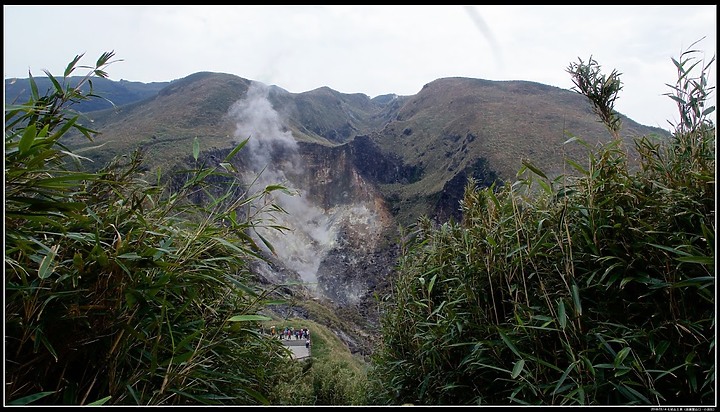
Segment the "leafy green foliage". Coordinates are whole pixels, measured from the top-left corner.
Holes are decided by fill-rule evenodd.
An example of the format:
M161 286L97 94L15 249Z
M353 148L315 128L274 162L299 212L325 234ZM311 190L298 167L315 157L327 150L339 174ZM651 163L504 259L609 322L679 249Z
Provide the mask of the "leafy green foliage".
M229 162L245 142L230 153L222 169L198 167L178 173L179 186L149 182L142 172L143 153L139 151L116 159L96 172L86 172L83 163L87 160L65 148L61 139L72 129L92 140L97 132L82 125L80 116L70 108L73 103L96 97L90 89L68 82L82 55L70 62L61 80L51 77L54 88L42 97L30 76L31 98L26 104L7 106L5 136L6 246L5 261L6 393L11 404L79 405L268 404L268 393L278 381L274 366L288 362L287 354L280 344L258 333L258 324L268 318L258 315L270 293L254 287L247 263L260 257L251 232L266 222L263 217L268 210L278 211L272 200L273 193L286 191L276 184L252 193L244 191ZM104 53L81 82L91 84L94 77L106 78L105 67L113 61L114 53ZM201 191L205 196L202 203L190 201ZM192 145L193 158L198 159L199 143Z
M571 63L566 71L572 75L572 79L575 86L575 90L588 98L592 104L594 112L597 114L601 122L605 125L615 138L619 138L618 134L621 128L622 122L618 113L614 111L614 103L622 89L622 84L620 80L620 73L614 70L607 77L601 73L601 68L597 61L591 57L586 64L582 59L578 59L578 63Z
M579 176L550 179L538 168L526 160L514 184L480 189L470 179L462 202L463 222L438 225L424 217L404 232L397 275L392 292L383 299L382 342L374 357L369 398L381 404L576 405L712 405L715 398L715 278L714 273L715 217L715 125L706 117L715 107L706 107L708 65L697 66L690 51L678 61L678 84L673 87L682 119L670 141L645 136L634 141L640 157L640 169L629 168L629 158L620 138L589 153L587 166L571 162ZM591 101L610 132L616 135L619 125L611 107L620 84L616 72L606 79L593 61L574 66L575 82ZM583 143L581 139L571 138L568 143Z
M282 373L283 379L274 387L270 400L272 405L333 405L337 406L350 405L355 406L367 404L367 362L356 355L352 355L347 345L337 335L339 319L328 322L327 318L314 320L290 318L275 320L270 324L265 323L265 328L275 325L278 330L282 330L286 327L308 327L311 333L311 357L286 365ZM316 304L309 306L310 317L315 319L317 310L327 311L327 309ZM299 303L299 307L309 307L304 303Z

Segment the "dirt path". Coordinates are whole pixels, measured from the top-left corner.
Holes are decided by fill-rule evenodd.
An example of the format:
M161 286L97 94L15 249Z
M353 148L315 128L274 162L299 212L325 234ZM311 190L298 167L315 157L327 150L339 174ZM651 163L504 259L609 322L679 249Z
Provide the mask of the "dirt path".
M297 339L291 339L289 340L282 340L282 343L292 351L293 359L304 359L310 357L310 349L305 347L305 340L303 339L295 340Z

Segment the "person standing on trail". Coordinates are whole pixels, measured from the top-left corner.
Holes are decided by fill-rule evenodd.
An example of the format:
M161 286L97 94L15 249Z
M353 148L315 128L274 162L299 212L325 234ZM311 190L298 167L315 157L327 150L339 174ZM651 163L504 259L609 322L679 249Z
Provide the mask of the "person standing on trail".
M307 338L305 342L305 346L308 350L310 345L310 340L308 339Z

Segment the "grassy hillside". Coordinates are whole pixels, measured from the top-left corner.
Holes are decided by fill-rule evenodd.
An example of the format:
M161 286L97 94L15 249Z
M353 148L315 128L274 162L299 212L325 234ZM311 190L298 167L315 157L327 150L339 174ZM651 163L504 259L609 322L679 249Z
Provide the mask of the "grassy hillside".
M572 136L581 137L593 146L608 142L611 137L604 125L598 122L587 99L571 91L532 82L510 81L503 82L464 78L443 78L425 85L419 93L409 98L398 112L397 116L371 137L384 151L399 155L405 163L422 170L421 178L409 184L399 182L383 186L384 193L402 204L398 209L406 209L406 205L417 209L404 215L400 219L408 223L422 213L432 214L432 202L418 202L417 199L432 198L447 189L447 184L460 174L474 170L478 165L478 159L482 159L481 166L504 181L511 181L522 165L522 160L529 159L551 177L575 172L565 168L564 157L581 160L588 152L579 144L563 144ZM632 149L631 138L652 133L668 135L665 131L640 125L624 117L623 135Z

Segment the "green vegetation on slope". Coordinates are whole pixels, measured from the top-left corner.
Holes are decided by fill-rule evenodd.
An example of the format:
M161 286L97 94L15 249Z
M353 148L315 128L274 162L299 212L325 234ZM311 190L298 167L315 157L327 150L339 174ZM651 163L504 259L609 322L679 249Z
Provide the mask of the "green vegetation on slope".
M279 330L289 327L309 329L311 341L311 357L288 365L283 374L284 379L274 388L271 398L271 405L364 405L368 403L366 399L367 370L369 366L363 359L351 354L347 346L336 334L336 329L311 320L298 318L287 318L263 323L266 331L273 325Z
M208 169L199 164L175 176L180 183L175 189L142 180L140 152L120 157L95 173L83 170L83 158L67 150L60 141L71 128L92 140L97 133L81 125L70 104L90 98L93 91L84 92L83 85L96 76L105 77L104 67L110 63L114 53L104 53L95 66L78 84L67 81L81 56L74 58L61 79L51 78L55 87L42 97L31 77L32 96L26 104L6 106L5 149L5 320L6 402L13 405L105 405L266 404L288 358L281 344L257 333L259 322L269 318L258 314L265 307L268 293L255 287L247 264L258 257L259 248L248 234L262 222L263 215L276 207L269 201L248 216L237 212L263 203L271 193L286 190L277 184L243 196L231 196L239 182L233 169ZM198 191L205 192L207 202L201 205L188 201ZM200 144L197 140L191 151L197 163ZM244 141L226 157L225 163L243 147ZM213 187L213 182L222 182L222 187Z
M471 180L464 193L462 222L437 225L423 218L406 233L393 290L385 299L380 346L374 355L371 377L373 397L380 404L461 405L712 405L715 399L715 126L706 116L716 109L705 105L708 96L707 71L714 59L700 67L690 51L677 60L678 82L669 96L677 102L682 116L670 143L647 136L635 141L641 168L631 173L624 143L617 137L621 122L611 107L620 90L617 72L605 78L593 60L568 67L579 92L588 97L614 139L590 154L587 165L568 160L580 177L550 179L529 161L518 173L519 180L503 187L478 189ZM692 71L699 66L701 73L693 78Z

